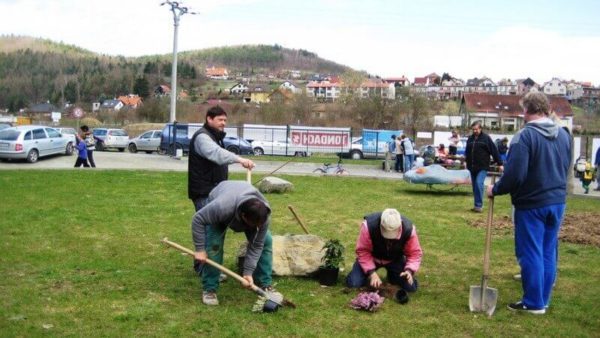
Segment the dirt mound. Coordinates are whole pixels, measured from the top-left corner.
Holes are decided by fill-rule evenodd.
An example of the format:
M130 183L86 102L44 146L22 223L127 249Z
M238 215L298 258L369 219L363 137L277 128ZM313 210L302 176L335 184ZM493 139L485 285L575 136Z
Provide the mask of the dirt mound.
M576 214L567 214L563 222L559 236L559 240L570 243L592 245L600 248L600 214L596 213L580 213ZM511 218L507 216L494 218L492 230L496 234L511 234L513 230L513 224ZM475 220L471 221L471 225L475 227L485 227L487 219L482 220Z

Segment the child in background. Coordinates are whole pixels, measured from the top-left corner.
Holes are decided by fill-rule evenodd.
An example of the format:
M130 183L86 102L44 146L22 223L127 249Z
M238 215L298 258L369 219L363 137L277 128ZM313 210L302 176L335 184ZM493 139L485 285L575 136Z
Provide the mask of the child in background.
M585 171L582 173L581 178L582 186L585 192L585 194L589 194L589 189L590 183L594 181L595 175L595 171L590 162L586 162L585 165Z
M82 164L83 166L84 167L90 167L88 163L87 148L85 141L79 137L77 137L77 143L78 157L74 166L75 167L81 167Z

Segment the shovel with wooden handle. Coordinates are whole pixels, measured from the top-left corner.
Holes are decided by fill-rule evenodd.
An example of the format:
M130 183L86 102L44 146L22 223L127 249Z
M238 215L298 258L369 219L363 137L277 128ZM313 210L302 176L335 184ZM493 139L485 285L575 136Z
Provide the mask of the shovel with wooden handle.
M292 303L288 301L284 302L283 295L276 293L270 293L263 290L254 284L253 283L250 287L252 291L266 298L266 301L263 307L263 312L274 312L285 303L294 307ZM239 281L243 285L247 285L248 281L236 273L225 267L207 258L206 263L214 267L233 278ZM162 242L185 253L195 258L195 252L174 242L168 240L168 238L164 238Z
M247 169L246 177L247 183L252 184L251 179L251 169Z
M489 316L491 316L495 310L498 296L498 289L488 287L490 258L491 239L491 235L493 216L494 197L489 197L489 206L487 218L485 245L483 265L483 272L481 285L470 286L469 306L470 312L485 312ZM492 185L494 185L496 176L492 176Z

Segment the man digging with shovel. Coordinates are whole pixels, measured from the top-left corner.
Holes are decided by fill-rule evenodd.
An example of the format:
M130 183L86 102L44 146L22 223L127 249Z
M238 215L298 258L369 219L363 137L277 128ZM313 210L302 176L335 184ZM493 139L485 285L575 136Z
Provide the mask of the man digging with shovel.
M244 232L248 242L242 277L246 282L246 287L251 288L256 280L257 286L269 293L277 293L272 286L272 240L269 228L271 210L269 204L261 193L249 183L241 181L223 181L210 192L206 205L195 213L192 222L192 232L195 249L195 259L202 263L206 263L207 258L222 265L223 260L223 247L227 227L236 232ZM202 275L203 294L201 299L205 305L218 305L217 291L219 286L219 270L211 265L203 264Z
M387 271L387 279L391 284L398 285L407 292L416 292L419 282L413 277L420 267L422 256L422 250L417 235L415 227L409 219L402 217L396 209L386 209L382 212L378 212L365 216L360 228L360 232L356 246L357 258L346 280L347 286L351 288L359 288L367 285L378 290L383 283L376 271L383 266Z

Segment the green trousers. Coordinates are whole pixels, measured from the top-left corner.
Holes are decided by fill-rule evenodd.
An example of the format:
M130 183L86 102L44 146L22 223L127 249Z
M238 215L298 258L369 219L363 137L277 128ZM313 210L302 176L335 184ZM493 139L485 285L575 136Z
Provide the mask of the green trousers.
M272 286L272 237L269 229L266 234L263 250L253 274L254 283L260 287ZM223 251L225 236L227 228L223 229L210 225L206 227L206 245L208 258L220 264L223 263ZM211 265L205 264L202 271L202 283L204 291L217 292L219 285L219 281L220 271ZM248 241L252 241L255 232L245 232Z

